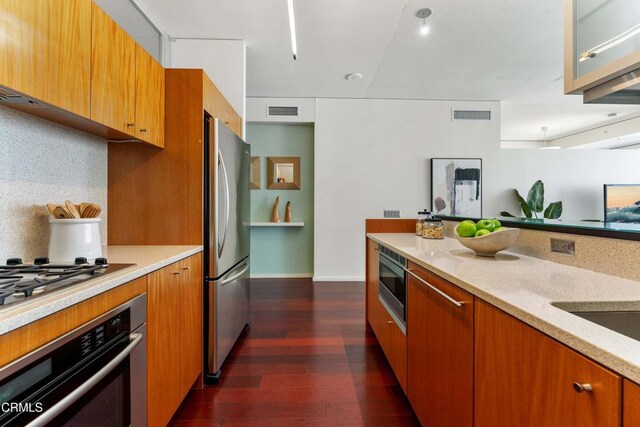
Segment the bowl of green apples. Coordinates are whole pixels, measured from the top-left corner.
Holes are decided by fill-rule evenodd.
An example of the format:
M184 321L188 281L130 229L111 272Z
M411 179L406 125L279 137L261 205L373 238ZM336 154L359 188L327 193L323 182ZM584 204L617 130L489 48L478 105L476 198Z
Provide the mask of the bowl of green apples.
M507 249L513 245L516 241L521 229L503 227L499 221L495 219L483 219L476 222L470 220L466 220L457 225L455 229L455 234L459 242L464 246L474 251L479 256L490 257L494 257L496 253Z

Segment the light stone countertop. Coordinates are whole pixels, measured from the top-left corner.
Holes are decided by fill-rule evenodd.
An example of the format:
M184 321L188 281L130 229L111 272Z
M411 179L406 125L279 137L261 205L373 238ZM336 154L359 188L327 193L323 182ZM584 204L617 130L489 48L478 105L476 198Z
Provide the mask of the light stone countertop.
M368 237L404 256L408 259L457 285L481 299L495 306L627 378L640 384L640 342L569 313L551 304L575 311L621 310L640 310L640 282L634 281L509 252L500 252L493 258L477 257L471 250L464 247L455 239L429 240L411 234L381 233L369 233Z
M104 292L112 289L202 251L203 246L108 246L103 248L103 255L111 264L122 263L136 264L130 267L72 286L49 293L45 293L21 303L13 304L0 308L0 335L4 334Z

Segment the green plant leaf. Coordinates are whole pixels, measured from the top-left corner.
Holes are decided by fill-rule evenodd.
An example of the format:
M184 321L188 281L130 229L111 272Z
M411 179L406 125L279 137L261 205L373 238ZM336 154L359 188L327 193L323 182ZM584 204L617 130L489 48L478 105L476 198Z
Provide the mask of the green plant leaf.
M562 213L563 209L563 206L561 201L556 202L550 203L544 212L544 218L551 219L556 219L560 217Z
M510 217L515 218L515 216L506 211L502 211L501 213L500 211L500 216L505 217Z
M544 207L544 186L543 181L539 180L534 183L529 192L527 198L527 203L531 210L532 211L538 213L543 211Z
M524 199L519 193L517 190L514 190L519 203L524 214L526 218L531 218L532 216L532 210Z

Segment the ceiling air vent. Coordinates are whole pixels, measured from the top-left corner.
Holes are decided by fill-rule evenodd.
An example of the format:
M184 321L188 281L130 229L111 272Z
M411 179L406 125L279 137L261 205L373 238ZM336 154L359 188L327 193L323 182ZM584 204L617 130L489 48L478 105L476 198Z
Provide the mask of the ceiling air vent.
M298 106L268 106L268 116L276 116L297 117L298 115Z
M453 110L453 120L491 120L491 111L462 110Z

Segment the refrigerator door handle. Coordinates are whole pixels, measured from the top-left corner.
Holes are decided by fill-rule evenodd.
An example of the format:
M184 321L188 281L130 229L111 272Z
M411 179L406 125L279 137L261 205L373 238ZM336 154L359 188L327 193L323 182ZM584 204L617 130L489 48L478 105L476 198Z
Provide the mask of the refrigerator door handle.
M222 154L220 150L218 150L218 162L221 167L224 179L225 187L225 216L224 227L221 241L218 242L218 259L222 256L223 251L226 240L229 220L230 210L229 204L230 202L229 185L227 172Z
M246 262L244 264L244 268L239 272L228 278L226 278L220 281L220 286L223 286L234 281L243 275L249 268L249 264L250 263Z

